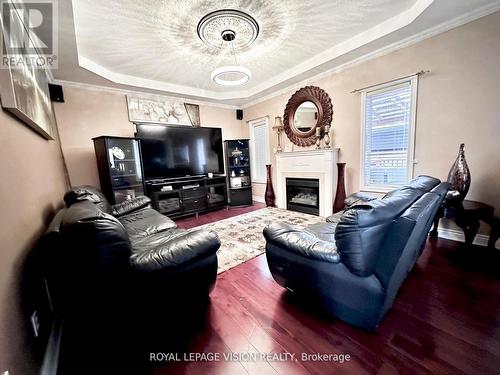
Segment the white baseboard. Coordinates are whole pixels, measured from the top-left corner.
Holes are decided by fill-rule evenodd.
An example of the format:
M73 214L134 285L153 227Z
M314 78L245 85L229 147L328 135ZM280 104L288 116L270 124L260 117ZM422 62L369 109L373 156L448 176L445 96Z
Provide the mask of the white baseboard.
M264 203L265 203L265 198L263 196L259 196L253 195L252 197L253 201Z
M462 242L465 242L465 237L463 232L459 230L444 228L438 227L438 237L441 238ZM482 234L477 234L474 239L473 244L475 245L487 247L488 243L489 236ZM495 245L496 248L499 249L499 240Z

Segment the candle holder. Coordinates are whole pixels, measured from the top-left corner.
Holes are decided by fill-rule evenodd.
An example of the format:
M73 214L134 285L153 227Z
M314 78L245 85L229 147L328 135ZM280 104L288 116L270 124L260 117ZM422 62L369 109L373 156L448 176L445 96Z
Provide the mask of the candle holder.
M276 152L282 152L281 141L281 133L283 130L284 129L281 117L277 116L275 118L275 123L272 129L276 131L277 133L277 145Z
M324 148L330 148L330 143L331 141L329 133L330 131L330 126L328 125L325 126L324 145L325 143Z
M321 129L322 128L318 127L316 129L316 149L321 149Z

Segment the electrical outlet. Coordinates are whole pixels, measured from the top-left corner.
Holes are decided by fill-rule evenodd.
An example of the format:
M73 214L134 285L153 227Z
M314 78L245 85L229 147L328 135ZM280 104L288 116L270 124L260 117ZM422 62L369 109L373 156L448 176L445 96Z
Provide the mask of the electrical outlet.
M39 322L38 313L36 310L32 313L31 317L31 321L33 332L35 337L38 337L39 335L40 324Z

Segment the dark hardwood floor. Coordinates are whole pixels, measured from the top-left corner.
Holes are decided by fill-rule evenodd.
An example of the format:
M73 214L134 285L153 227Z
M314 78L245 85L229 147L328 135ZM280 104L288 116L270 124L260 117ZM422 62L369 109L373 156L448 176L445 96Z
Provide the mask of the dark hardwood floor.
M215 353L293 353L298 360L285 362L259 361L172 362L157 364L153 371L155 375L174 374L333 374L359 374L370 373L393 374L447 373L500 374L500 258L497 252L478 247L465 249L461 243L439 239L427 242L425 250L401 289L393 307L376 332L365 332L323 315L319 310L283 289L271 278L264 254L219 275L203 321L190 339L187 352ZM190 218L179 220L178 224L183 227L191 227L263 207L257 206L216 212L202 216L197 220ZM349 354L351 359L343 363L302 361L300 353Z

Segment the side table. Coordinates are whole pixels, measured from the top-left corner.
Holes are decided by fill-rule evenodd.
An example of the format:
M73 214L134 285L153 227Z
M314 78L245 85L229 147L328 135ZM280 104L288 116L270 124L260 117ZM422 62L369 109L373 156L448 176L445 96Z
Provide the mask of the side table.
M489 224L491 228L490 238L488 244L489 247L494 247L499 235L499 219L494 217L494 208L487 204L481 202L465 200L462 202L457 204L453 204L445 200L435 216L434 222L434 226L429 235L433 238L437 238L438 234L438 227L439 221L444 215L445 210L450 209L454 211L452 217L457 225L463 230L465 237L465 242L466 246L471 246L480 226L480 221L483 221Z

